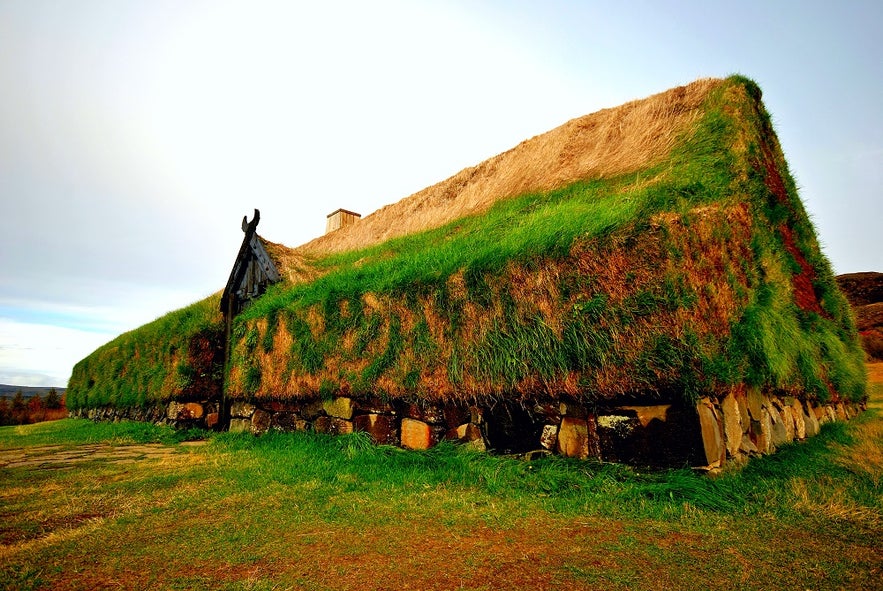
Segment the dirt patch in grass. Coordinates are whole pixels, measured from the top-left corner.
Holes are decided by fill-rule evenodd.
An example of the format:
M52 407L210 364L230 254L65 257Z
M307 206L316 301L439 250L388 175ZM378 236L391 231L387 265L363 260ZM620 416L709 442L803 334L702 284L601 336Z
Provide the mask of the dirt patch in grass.
M150 444L118 446L107 444L95 444L72 447L54 446L43 446L14 449L0 450L0 468L19 468L23 467L45 469L66 469L80 462L93 461L100 461L112 463L131 463L143 460L164 459L180 453L179 447L160 444ZM201 442L187 442L191 444Z

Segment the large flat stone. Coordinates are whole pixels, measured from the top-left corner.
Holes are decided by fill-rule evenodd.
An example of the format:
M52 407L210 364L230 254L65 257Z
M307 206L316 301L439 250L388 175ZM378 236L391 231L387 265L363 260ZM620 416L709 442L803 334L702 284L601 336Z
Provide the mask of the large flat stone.
M230 420L229 432L233 433L238 432L250 432L251 428L251 419L235 418Z
M789 405L784 407L779 411L785 427L787 440L789 442L793 441L796 437L796 430L795 421L793 414L792 407Z
M755 444L747 433L742 435L742 441L739 449L740 453L747 454L756 454L760 453L758 449Z
M803 414L805 426L805 433L806 437L812 437L819 434L820 430L820 424L817 418L817 416L809 402L806 402L806 410Z
M486 446L482 432L478 426L471 423L464 423L453 429L448 430L445 436L446 439L455 440L469 447L479 451L486 451Z
M557 444L559 453L564 456L584 459L589 456L589 434L587 421L583 419L566 416L562 418L558 433Z
M721 400L720 407L722 413L725 441L727 451L731 457L736 457L739 453L742 442L743 431L742 422L742 418L737 399L733 392L731 392Z
M837 422L837 417L836 412L834 406L829 404L824 407L829 422Z
M323 402L323 409L328 416L348 420L352 418L354 410L354 405L352 399L345 397L338 397L331 400Z
M791 441L787 438L787 430L782 417L775 405L769 405L765 410L767 411L770 417L771 437L772 444L775 448Z
M167 417L172 420L184 421L201 419L204 415L204 409L201 404L194 402L181 403L173 401L168 404Z
M752 419L756 421L762 421L762 410L766 401L765 397L758 388L749 388L747 395L747 402L748 410Z
M800 401L796 397L791 402L792 416L795 423L795 438L802 440L806 438L806 433L805 414Z
M743 389L734 393L734 394L739 410L743 434L747 434L750 428L750 421L751 419L748 408L747 397Z
M772 420L767 408L762 408L760 424L761 430L765 444L762 448L759 444L758 446L761 451L766 454L772 453L775 449L773 444L772 427Z
M705 458L709 467L718 467L724 463L726 456L726 447L724 443L724 435L723 426L717 415L711 402L706 399L702 399L697 405L697 411L699 419L701 435L705 454Z
M433 441L432 430L428 424L418 420L409 418L403 418L401 422L401 445L407 449L422 450L432 447Z

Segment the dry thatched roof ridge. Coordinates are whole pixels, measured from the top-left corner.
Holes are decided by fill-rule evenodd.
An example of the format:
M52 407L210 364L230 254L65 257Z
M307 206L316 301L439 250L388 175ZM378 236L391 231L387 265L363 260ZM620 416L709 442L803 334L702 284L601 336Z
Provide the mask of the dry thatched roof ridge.
M287 281L291 283L299 283L312 281L318 277L319 273L311 264L311 257L305 253L278 243L272 242L258 235L259 239L276 267L282 276L283 281Z
M718 79L703 79L644 99L574 119L550 131L527 140L509 150L373 213L348 227L315 239L297 248L300 253L316 255L339 252L370 246L397 237L434 228L464 216L482 212L499 200L532 191L549 190L578 180L613 176L647 167L667 155L680 132L698 118L702 102L711 90L724 82Z

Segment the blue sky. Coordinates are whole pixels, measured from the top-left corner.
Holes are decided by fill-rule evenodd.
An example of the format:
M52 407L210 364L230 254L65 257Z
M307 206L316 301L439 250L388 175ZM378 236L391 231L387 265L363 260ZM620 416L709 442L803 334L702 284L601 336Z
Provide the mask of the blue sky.
M0 220L0 383L64 386L74 363L114 336L223 288L241 238L240 219L260 207L262 236L294 246L323 233L326 214L341 207L367 214L577 116L653 94L702 77L741 73L759 82L791 168L836 273L883 269L883 165L883 3L877 1L607 2L439 2L399 1L306 3L259 1L0 0L0 195L4 214Z

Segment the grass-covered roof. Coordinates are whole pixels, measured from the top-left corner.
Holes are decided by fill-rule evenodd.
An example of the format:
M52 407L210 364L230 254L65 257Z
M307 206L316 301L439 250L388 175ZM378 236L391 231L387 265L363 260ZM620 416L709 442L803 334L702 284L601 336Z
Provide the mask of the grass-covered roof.
M286 278L235 319L225 389L232 398L293 398L346 394L438 400L568 398L590 403L614 399L671 400L752 387L821 399L864 397L863 359L849 307L836 286L787 167L756 85L742 77L706 80L574 120L337 231L294 249L264 242ZM187 390L189 371L169 352L169 335L148 325L101 348L76 366L67 399L75 405L165 399ZM204 323L176 333L210 334L220 319L206 315ZM165 374L164 380L129 379L152 371ZM177 323L175 313L156 322ZM117 379L116 389L98 385Z

